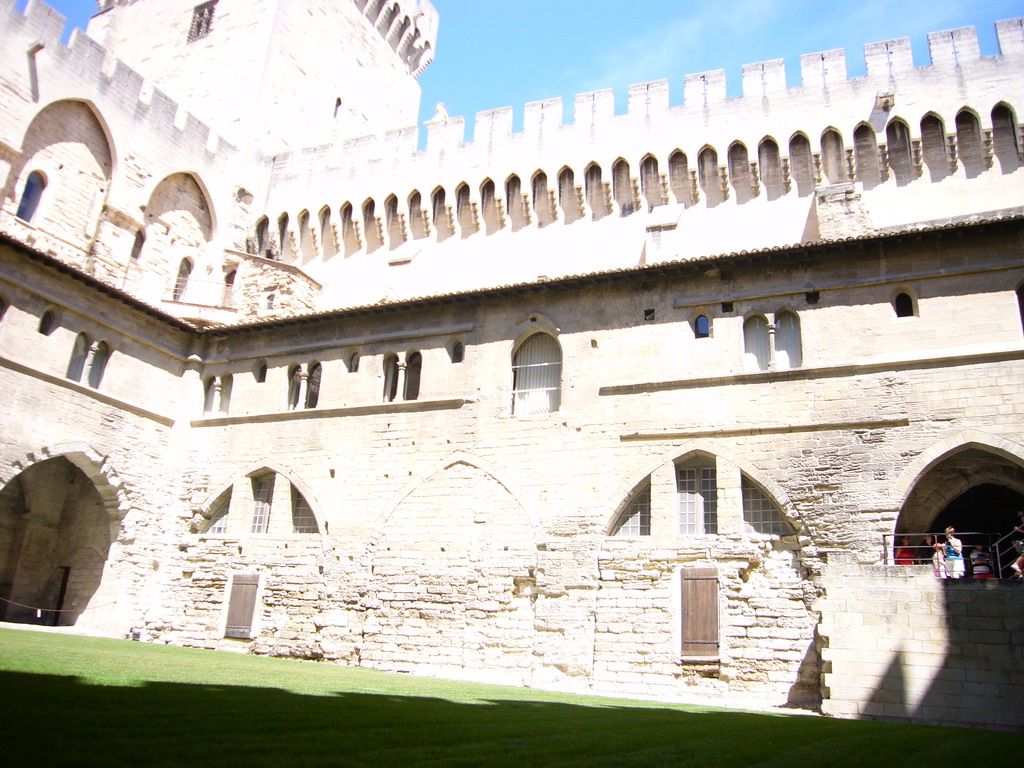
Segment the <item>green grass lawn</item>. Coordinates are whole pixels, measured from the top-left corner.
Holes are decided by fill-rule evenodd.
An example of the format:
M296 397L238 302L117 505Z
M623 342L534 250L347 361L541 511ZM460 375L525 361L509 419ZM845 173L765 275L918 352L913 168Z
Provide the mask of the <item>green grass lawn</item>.
M987 765L1011 765L1019 759L1020 735L780 714L768 714L610 699L393 675L364 669L174 647L15 630L0 630L0 766L21 766L705 766L715 768L734 766L933 766L968 752Z

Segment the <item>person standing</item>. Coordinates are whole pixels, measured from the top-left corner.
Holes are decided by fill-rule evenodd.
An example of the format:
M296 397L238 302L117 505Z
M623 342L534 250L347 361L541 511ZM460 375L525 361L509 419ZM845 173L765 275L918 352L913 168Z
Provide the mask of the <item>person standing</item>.
M1019 556L1010 566L1014 573L1014 578L1023 578L1022 569L1024 569L1024 538L1019 537L1012 542ZM1024 535L1024 508L1017 512L1018 518L1018 524L1014 527L1014 532Z
M933 574L936 578L945 579L946 573L944 565L943 550L942 546L932 534L924 534L923 539L927 556L929 556L931 561ZM928 562L923 557L922 562Z
M955 531L954 527L950 526L945 529L946 538L946 542L943 548L943 552L945 560L945 569L947 578L958 579L963 578L965 570L962 549L962 543L959 539L955 537Z

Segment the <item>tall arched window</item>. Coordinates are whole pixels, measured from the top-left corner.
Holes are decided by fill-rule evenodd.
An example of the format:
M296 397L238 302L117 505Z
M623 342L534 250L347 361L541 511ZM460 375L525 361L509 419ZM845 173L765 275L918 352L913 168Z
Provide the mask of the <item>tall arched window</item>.
M545 333L535 333L526 339L515 352L512 363L513 381L513 413L517 415L539 414L557 411L560 406L560 388L562 364L561 350L556 339Z
M66 373L66 377L74 381L81 381L88 356L91 342L88 335L84 333L79 333L74 342L72 352Z
M929 113L921 119L922 151L923 164L927 167L930 179L934 183L947 177L950 173L944 124L936 115Z
M172 301L183 301L188 285L189 278L193 268L193 264L189 259L185 258L180 263L172 294Z
M956 127L958 154L966 176L969 179L977 177L985 170L985 166L982 151L980 128L977 118L970 111L962 110L956 117L955 123Z
M903 186L909 183L913 178L913 165L911 151L911 141L908 127L902 120L892 120L887 127L886 132L889 160L889 164L898 186Z
M232 269L225 274L221 304L221 306L229 308L234 307L234 287L237 271Z
M263 257L270 257L269 227L269 222L266 216L262 216L257 222L255 231L256 239L256 255Z
M698 156L698 176L700 187L703 192L706 206L710 208L719 204L723 201L718 162L717 150L707 145L700 152Z
M781 167L781 159L778 144L771 137L765 137L758 146L758 159L761 181L766 193L766 200L772 201L782 196L785 192Z
M585 172L585 195L587 203L591 210L593 220L597 220L606 215L607 211L601 167L595 163L590 165Z
M100 341L94 347L88 375L88 383L91 388L99 388L108 362L110 357L110 348L106 342Z
M676 202L687 206L692 203L691 186L687 155L680 150L676 150L669 156L669 185Z
M663 203L661 179L657 159L652 156L647 156L641 164L641 191L647 203L649 211Z
M310 409L314 408L318 405L322 374L322 366L319 362L310 367L308 372L306 396L305 399L305 408Z
M800 367L802 360L800 324L796 314L789 311L783 311L775 315L775 367L780 370Z
M798 196L802 197L811 194L815 185L813 166L813 162L809 140L804 134L798 133L791 138L789 146L791 177L796 183Z
M413 352L407 356L406 361L405 378L403 392L403 399L409 401L418 399L420 387L422 363L422 355L418 352Z
M209 376L204 383L203 415L209 415L213 413L216 405L216 376Z
M999 163L1001 174L1011 173L1019 167L1020 161L1016 119L1009 107L1001 103L993 108L991 115L993 130L993 152Z
M822 134L821 145L822 167L827 183L836 184L847 180L847 176L844 159L844 147L841 135L834 129L828 129Z
M730 147L728 153L729 174L735 197L736 203L741 204L748 202L753 196L752 181L749 156L746 146L740 142L735 142Z
M16 214L17 218L30 223L36 212L44 190L46 186L46 180L42 173L33 170L29 175L26 181Z
M300 400L302 385L302 374L300 366L297 365L292 367L289 373L288 395L287 404L289 409L294 409L298 407Z
M571 168L565 167L560 172L558 178L558 190L559 206L562 212L563 219L566 224L572 223L580 218L580 206L576 189L574 173Z
M748 370L767 370L770 362L770 350L767 320L763 316L753 315L746 320L743 327L744 339L744 367Z
M282 213L279 217L277 223L279 243L279 249L278 258L284 261L288 248L289 217L287 213Z
M867 189L871 189L879 185L880 179L879 157L877 140L875 132L871 126L865 123L858 126L854 132L854 147L856 171L856 179Z
M383 397L385 402L393 402L397 398L399 381L399 361L397 355L391 354L386 357L383 362L384 384Z
M614 164L612 168L613 196L621 216L629 216L635 212L635 203L629 165L625 160L620 158Z
M221 377L221 387L219 407L219 411L224 414L228 413L230 407L230 403L233 387L233 375L227 374Z
M526 225L526 213L524 209L521 181L517 175L513 174L505 181L506 204L510 225L511 231L518 231Z

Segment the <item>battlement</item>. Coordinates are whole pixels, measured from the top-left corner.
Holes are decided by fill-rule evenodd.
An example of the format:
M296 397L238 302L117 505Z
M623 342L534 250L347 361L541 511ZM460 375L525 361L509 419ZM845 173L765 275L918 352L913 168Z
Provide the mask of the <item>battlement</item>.
M402 60L412 75L419 76L433 59L436 44L439 16L429 0L353 0L356 7Z
M542 138L558 131L566 137L573 132L579 137L620 121L655 118L672 114L701 114L721 122L772 103L797 102L827 94L829 102L851 96L875 98L875 91L888 91L945 73L967 76L992 62L1024 57L1024 17L996 22L995 28L1001 53L982 58L975 28L969 27L929 33L928 42L931 64L915 68L908 37L864 45L866 75L848 78L845 50L835 49L801 55L801 86L787 87L785 62L781 59L751 63L742 67L742 96L727 98L726 70L713 70L683 75L683 105L670 107L670 81L660 80L629 86L626 115L615 114L615 94L610 88L575 95L572 123L563 124L565 110L561 97L525 104L522 135L512 133L514 114L510 106L476 113L472 143L466 140L466 117L439 115L426 123L426 153L431 154L481 146L493 150L497 144L522 138ZM410 149L419 146L419 130L410 127L377 137L364 137L346 142L327 151L343 165L348 158L392 160L407 157ZM303 153L277 166L278 171L294 164L296 173L302 167Z
M39 0L30 0L23 15L15 9L15 0L0 0L0 34L7 45L27 51L40 69L47 71L55 89L64 90L78 97L86 95L101 105L121 110L140 130L148 131L176 147L195 154L205 155L209 162L215 157L226 158L236 151L224 138L213 135L210 128L158 88L148 87L143 76L122 61L117 59L80 29L74 29L66 46L61 41L66 24L65 17Z

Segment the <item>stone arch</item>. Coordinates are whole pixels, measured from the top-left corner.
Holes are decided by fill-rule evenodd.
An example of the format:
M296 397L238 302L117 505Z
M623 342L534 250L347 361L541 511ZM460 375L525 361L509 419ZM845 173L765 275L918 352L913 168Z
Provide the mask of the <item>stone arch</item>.
M237 484L263 471L272 472L288 481L305 498L316 521L321 539L325 538L330 534L323 512L323 507L310 487L297 471L288 466L276 461L266 459L246 465L241 472L232 475L230 480L222 482L205 495L200 503L193 505L193 526L198 522L196 516L210 519L217 501Z
M920 123L922 163L928 170L930 181L935 182L940 181L950 174L949 162L947 151L945 122L939 114L930 111L922 116Z
M456 455L407 486L390 505L369 554L371 565L363 630L363 661L372 660L372 666L389 670L414 668L421 672L467 678L498 677L521 685L532 677L534 633L534 573L537 556L536 529L512 488L470 456ZM398 643L394 634L399 625L403 631Z
M50 212L57 211L60 230L54 234L81 248L87 247L95 233L101 212L107 198L115 166L114 146L108 126L97 109L89 101L64 99L52 102L38 111L26 129L22 143L22 155L11 167L4 189L5 199L19 194L29 174L34 171L42 172L47 182L44 201L34 224L45 228Z
M712 458L717 464L737 469L762 489L776 503L784 517L791 523L796 531L802 533L807 531L802 516L797 510L785 489L771 476L736 456L734 452L725 447L706 440L694 440L683 445L674 445L649 458L629 475L624 482L618 484L608 504L601 510L603 529L606 533L614 526L623 507L646 480L665 465L685 462L695 458Z
M116 602L116 589L107 571L107 561L112 543L117 540L128 504L120 481L104 457L85 444L70 444L46 448L12 464L12 475L5 477L0 490L0 598L0 614L7 621L61 625L83 624L101 626L107 609Z
M203 263L206 250L213 236L214 223L210 198L204 186L194 174L182 171L166 176L155 185L143 213L147 259L154 280L163 279L166 283L165 289L169 294L176 289L175 277L180 265L187 259L194 267ZM154 293L159 290L154 283Z

